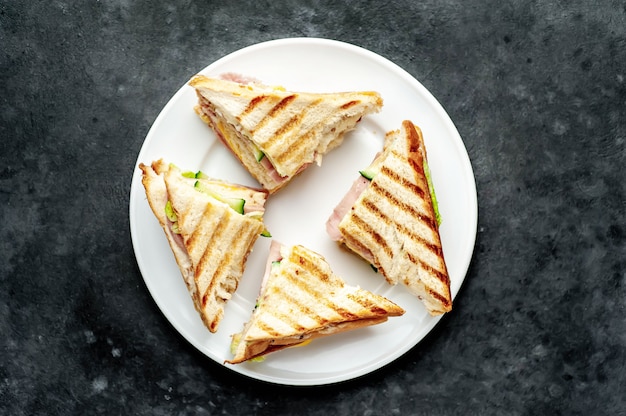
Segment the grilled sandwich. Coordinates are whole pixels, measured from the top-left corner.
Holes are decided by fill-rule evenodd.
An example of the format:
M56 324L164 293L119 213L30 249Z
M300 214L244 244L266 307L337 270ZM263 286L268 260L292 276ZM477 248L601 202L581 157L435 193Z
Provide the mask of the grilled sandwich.
M210 126L219 138L258 182L271 193L278 191L297 175L313 163L321 164L323 155L341 144L347 131L354 129L363 116L380 111L384 102L378 93L369 91L356 92L318 93L290 92L281 87L268 86L245 79L236 82L231 79L213 78L197 75L188 82L197 91L198 101L195 110L202 120Z
M402 315L405 311L390 300L363 289L347 285L342 278L334 274L326 260L320 255L302 246L284 246L274 240L271 245L265 274L254 311L241 332L233 336L233 359L226 362L236 364L290 347L305 345L313 339L385 322L389 317Z
M421 130L410 121L403 121L400 129L386 134L383 151L377 155L372 163L353 184L351 189L335 209L326 224L328 233L332 238L361 256L382 274L390 284L403 283L414 294L422 300L431 315L438 315L450 311L452 307L450 281L441 243L437 205L427 163L427 155Z
M267 197L267 191L250 188L210 178L200 172L183 172L175 166L158 159L149 166L140 163L139 167L143 173L142 180L150 207L164 231L194 304L205 326L212 332L216 332L224 313L225 305L237 288L245 266L246 260L260 234L267 233L263 221L264 207Z

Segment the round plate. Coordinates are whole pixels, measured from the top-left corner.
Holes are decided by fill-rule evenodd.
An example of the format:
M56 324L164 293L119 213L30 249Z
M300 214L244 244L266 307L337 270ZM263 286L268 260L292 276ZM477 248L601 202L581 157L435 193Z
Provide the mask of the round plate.
M366 90L379 91L385 103L380 113L365 117L340 146L325 156L321 166L313 165L267 201L265 222L274 239L286 244L301 244L323 255L336 273L351 285L357 285L391 299L407 311L403 316L390 318L386 323L317 340L304 347L292 348L268 355L264 361L231 365L222 363L232 357L230 350L231 335L240 331L252 312L260 286L270 242L269 238L259 238L249 258L237 292L227 304L224 317L216 334L210 333L203 325L193 305L164 234L147 203L139 169L135 166L130 195L130 228L137 262L149 291L166 318L187 340L208 357L232 370L256 379L286 385L320 385L343 381L367 374L393 361L417 344L441 318L429 316L421 302L400 285L391 286L364 261L331 241L325 230L325 222L358 175L359 170L367 167L382 146L385 132L399 128L405 118L422 128L429 158L429 163L443 221L440 230L444 252L451 280L452 296L457 294L466 274L474 247L477 223L477 197L471 164L460 136L446 112L425 87L394 63L368 50L338 41L310 38L291 38L260 43L234 52L203 69L200 73L214 76L229 72L249 76L271 85L280 85L292 91L328 92ZM148 164L160 157L184 170L201 170L211 176L246 185L259 186L193 111L197 95L186 82L162 110L148 134L136 161Z

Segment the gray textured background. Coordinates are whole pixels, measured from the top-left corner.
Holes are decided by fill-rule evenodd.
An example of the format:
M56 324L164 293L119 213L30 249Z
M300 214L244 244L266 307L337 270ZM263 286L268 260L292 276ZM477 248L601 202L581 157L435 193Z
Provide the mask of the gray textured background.
M622 1L295 1L218 2L212 1L4 1L0 2L0 380L0 414L130 414L153 415L195 414L350 415L461 414L562 415L626 414L626 173L626 2ZM136 265L129 234L128 196L135 160L150 125L174 92L195 72L231 51L265 40L298 36L333 38L363 46L397 63L424 84L448 111L464 141L474 168L479 200L479 228L473 262L453 310L426 339L394 363L362 379L329 387L306 389L270 386L239 377L201 355L172 328L150 297Z

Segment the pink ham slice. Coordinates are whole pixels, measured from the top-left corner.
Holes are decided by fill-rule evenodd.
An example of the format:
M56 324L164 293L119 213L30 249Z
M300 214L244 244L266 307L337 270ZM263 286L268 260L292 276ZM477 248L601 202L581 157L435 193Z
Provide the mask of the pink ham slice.
M251 84L262 84L261 81L253 77L247 76L240 74L232 72L227 73L219 74L219 78L228 81L236 82L244 85Z
M259 163L260 163L262 167L266 170L267 174L271 177L271 179L278 183L282 183L288 179L287 177L282 177L277 171L273 165L269 160L267 157L263 157Z
M267 260L265 272L262 280L261 287L259 292L259 296L263 295L267 280L268 280L273 262L282 260L282 257L280 251L282 244L274 240L273 239L270 245L270 249Z
M342 237L338 227L340 222L349 211L363 191L369 186L370 181L362 176L359 176L353 183L350 189L333 211L326 224L326 228L327 232L333 241L341 241Z

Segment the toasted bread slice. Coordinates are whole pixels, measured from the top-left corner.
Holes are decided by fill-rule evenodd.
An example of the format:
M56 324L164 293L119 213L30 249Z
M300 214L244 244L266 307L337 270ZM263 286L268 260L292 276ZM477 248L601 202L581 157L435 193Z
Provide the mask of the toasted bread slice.
M226 362L235 364L276 351L308 342L313 339L385 322L389 317L404 315L404 310L390 300L363 289L345 284L344 280L335 274L322 256L302 246L287 247L273 241L265 275L256 306L249 321L244 327L243 331L233 337L234 358Z
M215 333L223 316L225 305L237 288L244 271L246 259L258 237L265 230L262 219L267 192L207 178L188 178L176 167L159 160L148 166L140 164L143 175L142 180L150 206L164 231L191 296L195 307L207 328ZM250 201L253 211L244 212L245 201ZM231 200L244 201L234 209Z
M321 164L322 156L342 143L345 133L355 128L363 116L380 111L384 102L379 94L373 91L329 93L288 92L284 88L267 86L257 83L243 83L197 75L188 82L197 91L198 103L194 110L215 132L220 139L232 152L256 180L272 194L313 163Z
M356 180L352 189L338 206L327 224L327 230L332 237L368 261L392 284L403 283L413 293L422 300L430 313L436 315L451 311L452 305L450 281L441 243L438 223L429 186L426 150L421 130L409 121L403 121L401 129L387 133L383 151L366 171L371 180L362 177Z

